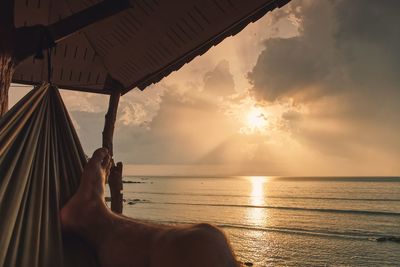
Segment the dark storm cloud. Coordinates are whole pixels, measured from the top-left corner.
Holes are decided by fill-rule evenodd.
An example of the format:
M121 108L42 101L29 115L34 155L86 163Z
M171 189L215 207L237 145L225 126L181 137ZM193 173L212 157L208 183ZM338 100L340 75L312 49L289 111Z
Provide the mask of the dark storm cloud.
M258 100L270 102L290 98L294 99L296 104L305 104L310 112L306 114L288 114L282 118L289 122L297 139L325 154L335 154L345 157L363 153L363 148L374 147L378 150L397 152L400 146L395 133L400 130L400 74L400 17L397 12L400 8L400 1L394 0L383 1L361 0L317 1L295 0L291 4L292 12L300 21L300 35L287 39L269 39L265 41L265 48L261 53L255 66L248 76L253 86L251 90Z
M261 53L255 66L249 74L249 79L254 84L253 91L259 99L273 101L286 96L292 97L298 95L311 98L351 91L356 93L375 94L397 93L400 82L400 76L398 72L400 68L400 26L400 17L397 12L400 8L400 1L393 0L385 1L362 0L322 1L298 1L294 0L292 5L293 9L301 7L295 14L301 21L300 36L288 39L270 39L265 41L265 50Z
M400 17L397 12L400 8L400 1L393 0L385 1L362 0L318 1L294 0L291 5L293 13L300 21L300 36L287 39L269 39L265 41L265 48L261 53L255 66L248 76L253 86L251 90L257 99L269 102L292 97L297 104L306 104L310 110L307 115L291 114L283 118L290 122L299 139L321 150L341 151L342 154L348 154L349 147L354 146L360 143L393 149L398 149L400 145L392 133L400 129L400 120L398 116L400 109L400 29ZM330 128L321 126L316 129L309 127L310 121L324 123L329 120L342 127L339 134Z

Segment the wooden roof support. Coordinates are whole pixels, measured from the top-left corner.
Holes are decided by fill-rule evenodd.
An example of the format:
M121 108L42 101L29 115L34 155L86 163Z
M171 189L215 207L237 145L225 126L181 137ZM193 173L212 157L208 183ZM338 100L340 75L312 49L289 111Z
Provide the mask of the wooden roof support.
M26 20L29 25L40 22L48 26L42 26L42 37L46 29L49 36L53 34L53 39L60 44L59 49L55 50L54 84L65 89L108 93L112 88L106 86L105 77L108 73L123 84L122 95L136 87L142 89L170 74L230 36L235 35L250 23L259 19L268 12L284 5L291 0L253 0L249 1L225 0L202 1L198 0L149 0L145 1L123 0L94 0L88 1L68 0L66 5L57 5L56 9L49 10L51 1L38 1L40 8L33 4L26 5L24 1L16 1L16 20L20 26ZM26 84L40 83L43 72L43 65L39 69L35 60L24 60L22 68L16 70L13 81ZM114 13L117 15L87 27L92 23ZM132 2L132 8L118 14L118 9L122 10L129 5L128 1ZM70 37L79 28L84 28L81 35L76 34ZM23 43L32 43L33 39L27 37ZM64 18L56 23L57 15ZM41 22L50 16L51 21ZM71 11L75 14L70 17ZM91 6L86 10L81 9Z
M1 47L0 48L0 117L7 112L8 108L8 93L12 78L14 70L14 66L13 62L12 57L7 51L3 51Z
M87 27L130 8L131 6L128 0L105 0L88 8L47 26L41 25L22 27L16 29L17 41L17 55L18 61L21 61L28 57L37 53L39 49L45 49L54 46L55 44ZM5 0L9 2L14 0ZM45 37L45 42L42 41Z
M121 94L119 90L115 90L111 92L109 101L109 105L108 110L105 116L105 124L103 132L103 147L107 148L111 156L113 156L113 138L116 119L119 101ZM122 162L118 162L115 166L114 161L113 161L108 180L111 196L111 208L113 212L118 213L122 213L123 194L122 193L123 186L122 181L122 169L123 167Z
M107 148L108 149L111 156L113 156L113 136L117 113L119 101L121 95L119 91L115 90L111 92L109 102L108 110L105 116L105 124L103 132L103 147Z
M97 4L84 10L74 14L68 17L50 25L47 27L51 35L56 43L81 30L88 26L107 18L112 16L131 7L131 6L128 0L105 0Z
M14 0L0 0L0 118L8 109L8 92L12 79L15 67L15 61L13 55L14 37L15 39L14 32L15 29L14 24Z
M8 109L8 92L14 71L18 63L30 56L36 54L39 50L51 47L56 43L81 30L88 26L112 16L131 7L128 0L105 0L95 5L61 20L48 26L40 25L31 26L16 28L14 22L14 18L15 0L0 0L0 118Z

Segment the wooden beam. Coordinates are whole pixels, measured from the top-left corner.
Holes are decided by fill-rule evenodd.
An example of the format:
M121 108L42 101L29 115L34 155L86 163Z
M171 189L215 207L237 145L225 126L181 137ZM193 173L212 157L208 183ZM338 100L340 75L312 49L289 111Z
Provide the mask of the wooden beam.
M109 106L105 118L105 124L103 132L103 147L107 148L111 156L113 156L113 138L118 107L118 105L121 94L119 90L111 91L109 102ZM113 162L108 179L107 179L109 184L111 197L111 208L113 212L118 213L122 213L123 194L122 193L123 186L122 181L122 170L123 166L121 162L118 162L115 166L114 162Z
M0 118L8 109L8 93L12 78L15 69L16 61L14 55L14 33L15 29L14 22L14 0L0 0Z
M87 27L103 20L119 13L131 7L131 6L128 0L105 0L86 9L76 13L59 21L47 26L39 25L20 27L15 30L16 40L14 43L18 44L15 48L15 52L18 63L19 62L37 53L42 49L46 49L52 47L57 43L70 36L77 33Z
M128 0L105 0L97 4L82 11L75 13L70 16L50 25L47 27L50 33L53 38L54 42L59 42L71 35L76 33L84 28L96 23L121 12L131 7L131 6Z

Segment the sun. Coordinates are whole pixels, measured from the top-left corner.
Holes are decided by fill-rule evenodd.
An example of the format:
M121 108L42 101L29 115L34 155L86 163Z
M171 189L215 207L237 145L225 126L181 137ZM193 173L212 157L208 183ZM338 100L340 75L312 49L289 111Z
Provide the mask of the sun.
M260 108L252 108L247 114L246 119L246 123L248 128L253 132L257 131L261 131L266 127L267 123L267 119L262 109Z

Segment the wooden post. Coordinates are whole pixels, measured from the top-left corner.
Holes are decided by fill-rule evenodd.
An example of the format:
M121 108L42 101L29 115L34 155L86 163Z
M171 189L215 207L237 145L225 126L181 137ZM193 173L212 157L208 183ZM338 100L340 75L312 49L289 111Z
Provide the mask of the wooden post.
M8 109L8 93L12 78L15 67L14 48L15 27L14 24L14 0L0 0L0 118Z
M105 116L105 124L103 132L103 147L107 148L111 156L113 156L113 137L120 95L120 91L116 90L111 92L108 110ZM122 180L122 170L123 166L121 162L119 162L115 165L113 161L108 180L111 196L111 208L113 212L118 213L122 213L123 196L122 191L123 187Z
M14 70L14 65L12 56L8 53L0 50L0 117L1 117L7 112L8 108L8 93L12 78Z
M111 196L111 210L116 213L121 214L122 214L123 208L123 196L122 189L123 191L122 174L123 166L122 162L118 162L117 164L112 166L110 172L110 174L108 180Z

